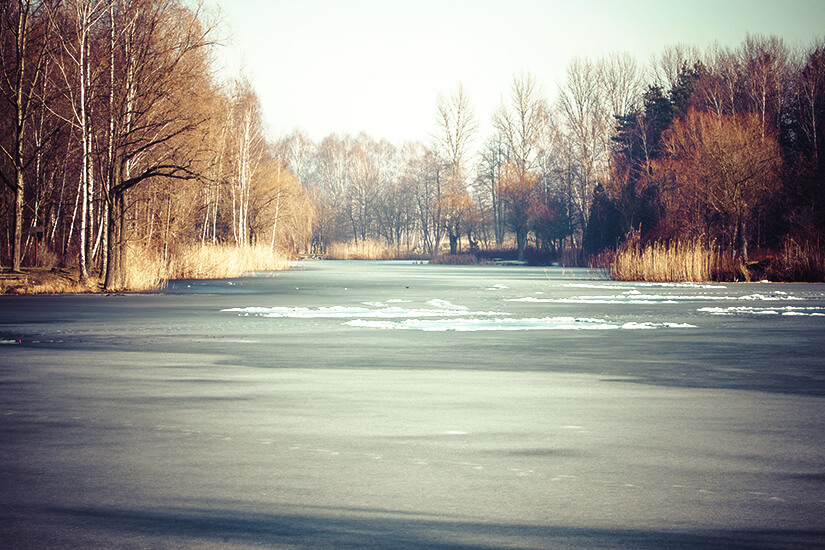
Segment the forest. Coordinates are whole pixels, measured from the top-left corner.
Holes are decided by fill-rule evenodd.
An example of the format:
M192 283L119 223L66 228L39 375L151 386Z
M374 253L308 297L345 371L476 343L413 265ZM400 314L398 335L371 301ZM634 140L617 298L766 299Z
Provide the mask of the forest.
M222 247L237 253L250 249L289 258L305 254L326 256L338 245L377 245L400 257L511 254L517 260L585 265L613 261L621 252L688 243L731 259L747 277L749 270L768 269L773 277L791 280L824 280L825 272L825 42L790 48L778 37L749 35L735 49L716 44L704 50L687 45L668 46L644 64L626 53L570 59L565 79L550 96L530 73L514 75L500 107L489 115L491 135L481 135L470 92L459 84L434 100L432 140L396 144L368 135L330 135L316 142L297 130L286 136L270 135L254 86L242 74L228 79L216 69L216 53L223 43L220 20L202 5L176 0L7 0L0 5L0 265L14 272L29 267L76 269L80 280L96 279L108 290L129 288L128 268L147 256L166 266L198 249Z

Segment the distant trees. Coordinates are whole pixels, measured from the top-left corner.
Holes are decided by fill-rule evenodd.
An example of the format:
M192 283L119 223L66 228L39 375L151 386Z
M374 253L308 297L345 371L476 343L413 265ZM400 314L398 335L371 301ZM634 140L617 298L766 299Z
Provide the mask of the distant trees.
M739 49L729 49L714 45L702 56L697 50L683 47L671 49L659 59L659 84L650 86L640 108L619 116L611 153L611 170L604 197L620 211L622 222L616 236L617 243L632 228L648 238L700 238L723 245L743 262L748 262L748 245L755 240L757 245L777 246L784 234L815 243L825 235L822 214L821 176L813 176L818 147L813 147L815 128L822 125L822 97L818 55L822 47L813 46L804 56L794 56L777 37L748 36ZM674 59L682 64L677 71Z
M723 246L746 262L753 247L779 247L785 239L825 243L825 49L821 41L797 53L775 37L749 36L737 47L710 46L705 52L686 44L667 47L646 68L626 53L571 60L563 83L548 97L532 74L516 75L499 108L490 114L490 135L480 136L467 91L461 84L436 100L432 142L394 144L366 135L328 135L317 143L300 131L272 140L256 92L245 77L216 81L210 63L216 25L200 5L173 0L70 0L55 2L9 1L0 4L0 261L14 269L33 264L33 242L42 239L40 261L77 267L82 275L102 274L108 288L118 288L127 252L141 246L168 256L184 243L256 245L321 253L334 241L379 241L402 250L433 255L445 248L459 253L465 234L470 247L512 247L520 260L532 249L546 261L616 247L632 232L645 240L700 239Z

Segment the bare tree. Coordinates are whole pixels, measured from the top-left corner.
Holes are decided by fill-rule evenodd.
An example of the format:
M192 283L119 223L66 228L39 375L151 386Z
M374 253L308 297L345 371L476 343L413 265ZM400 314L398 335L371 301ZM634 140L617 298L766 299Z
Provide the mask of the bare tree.
M456 253L461 232L463 219L466 215L471 202L468 190L469 162L469 145L477 130L477 122L471 109L468 96L461 83L449 97L440 96L437 103L437 123L438 131L436 140L440 156L444 159L447 177L440 198L444 222L450 241L450 250L452 254Z
M650 78L654 84L666 91L674 89L678 84L680 74L683 68L692 66L701 57L699 49L695 46L681 43L665 47L660 53L652 56L649 70L650 74Z
M775 36L765 37L754 35L748 35L745 40L742 51L742 65L745 72L745 89L753 109L759 113L763 132L770 126L778 128L784 102L787 95L786 91L789 80L789 52L782 40Z
M597 69L603 97L608 109L606 116L613 117L628 114L639 106L645 88L642 69L636 60L627 52L613 53L599 60L597 64ZM610 129L612 134L612 124Z
M182 6L177 0L145 0L141 2L118 3L111 25L117 25L119 39L115 44L117 51L114 57L121 86L115 88L113 139L112 151L108 167L106 198L112 210L107 229L109 233L106 272L106 287L112 289L122 285L121 270L123 253L127 240L125 232L126 193L143 182L154 179L188 180L197 177L204 171L196 166L202 160L203 152L192 146L206 141L192 138L198 132L205 133L209 131L204 123L210 115L204 109L203 95L212 89L208 81L209 49L216 43L213 38L214 24L203 20L199 3L190 9Z
M575 189L574 199L578 217L581 221L582 231L587 229L590 201L598 178L606 173L606 163L611 127L599 80L599 71L593 62L585 58L576 58L571 61L568 67L566 83L559 92L559 109L564 120L566 139L570 142L578 183Z

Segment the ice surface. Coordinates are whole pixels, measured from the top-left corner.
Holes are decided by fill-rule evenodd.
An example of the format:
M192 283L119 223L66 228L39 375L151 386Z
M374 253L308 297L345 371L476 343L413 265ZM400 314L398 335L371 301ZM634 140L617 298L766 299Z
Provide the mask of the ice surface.
M825 435L825 383L822 349L825 289L822 285L730 283L725 289L658 286L593 280L588 270L495 266L430 266L369 262L308 262L277 276L206 282L175 282L159 293L121 296L0 296L0 384L0 464L0 546L23 548L386 548L821 548L825 529L823 486ZM664 295L677 303L632 305L503 301L526 296L559 300L588 294L626 299ZM731 301L678 301L679 296L718 296Z

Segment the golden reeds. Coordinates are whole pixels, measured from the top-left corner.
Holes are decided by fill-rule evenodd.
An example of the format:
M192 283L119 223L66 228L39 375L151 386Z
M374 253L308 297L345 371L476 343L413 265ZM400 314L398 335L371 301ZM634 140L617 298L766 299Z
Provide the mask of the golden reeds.
M285 255L266 246L254 246L240 247L229 245L206 245L188 246L178 251L170 260L165 279L199 279L230 278L239 277L245 274L257 271L278 271L288 269L289 265L288 259Z
M643 245L638 238L632 238L607 258L606 264L612 278L616 280L627 280L657 282L695 282L737 278L737 273L742 276L742 271L737 268L735 260L714 247L709 248L696 240L684 242L663 242L659 241Z

